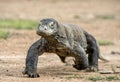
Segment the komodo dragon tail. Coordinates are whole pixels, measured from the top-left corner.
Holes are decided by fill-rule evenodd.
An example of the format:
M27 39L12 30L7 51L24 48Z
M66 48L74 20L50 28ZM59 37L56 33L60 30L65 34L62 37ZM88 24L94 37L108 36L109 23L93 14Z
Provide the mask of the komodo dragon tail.
M109 62L111 60L106 56L104 56L104 55L100 53L99 55L99 59L105 61L105 62Z
M100 53L100 48L99 51L99 59L105 61L105 62L109 62L110 61L109 57L105 56L104 54ZM99 45L97 41L97 45L99 49Z
M93 36L85 31L84 32L84 33L86 37L87 42L89 45L90 46L87 48L92 47L96 48L98 53L99 53L99 59L100 59L107 62L109 61L109 58L100 53L99 44ZM93 45L90 45L91 44Z

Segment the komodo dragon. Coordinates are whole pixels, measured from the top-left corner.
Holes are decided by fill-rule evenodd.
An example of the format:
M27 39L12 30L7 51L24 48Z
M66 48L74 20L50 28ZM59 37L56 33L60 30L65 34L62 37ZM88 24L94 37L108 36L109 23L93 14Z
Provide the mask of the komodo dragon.
M78 26L70 24L62 24L56 20L51 18L45 18L47 19L42 19L39 24L38 31L37 29L37 34L41 36L41 38L39 40L32 44L28 51L28 53L26 59L26 67L23 73L23 74L27 74L30 77L34 77L32 78L39 77L39 73L38 75L37 70L38 56L42 55L45 52L52 53L56 53L58 55L62 62L65 62L65 58L68 57L73 57L75 58L73 67L78 70L90 69L88 70L91 71L98 71L98 60L99 58L103 60L107 61L107 59L105 59L103 55L100 54L99 47L97 42L95 38L90 34ZM88 53L88 57L87 55Z

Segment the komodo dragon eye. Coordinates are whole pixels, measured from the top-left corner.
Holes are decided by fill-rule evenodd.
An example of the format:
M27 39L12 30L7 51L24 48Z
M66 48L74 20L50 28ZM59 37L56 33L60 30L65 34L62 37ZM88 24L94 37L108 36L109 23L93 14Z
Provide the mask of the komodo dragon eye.
M50 22L49 25L51 29L54 29L54 22Z

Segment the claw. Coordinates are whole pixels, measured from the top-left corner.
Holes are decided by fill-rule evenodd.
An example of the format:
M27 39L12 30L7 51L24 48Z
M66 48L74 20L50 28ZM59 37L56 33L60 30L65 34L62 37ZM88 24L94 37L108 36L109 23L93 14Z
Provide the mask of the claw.
M32 78L37 77L35 75L31 75Z
M94 66L91 66L85 70L88 72L97 72L98 70L98 68Z
M37 73L37 77L40 77L39 73L38 75Z
M27 71L25 69L22 73L23 75L27 74Z
M31 74L33 73L29 74L29 77L34 78L40 77L39 74L35 73L37 74Z
M31 77L31 75L28 76Z
M26 74L29 76L27 77L34 78L40 77L38 73L35 72L35 73L25 69L25 70L21 73L25 75Z
M75 64L73 64L73 67L78 70L83 70L87 68L87 66L85 66L82 64L80 64L75 61L74 60Z
M74 58L73 60L75 64L77 64Z
M90 70L94 72L97 72L98 70L99 69L93 66L89 68L91 69Z

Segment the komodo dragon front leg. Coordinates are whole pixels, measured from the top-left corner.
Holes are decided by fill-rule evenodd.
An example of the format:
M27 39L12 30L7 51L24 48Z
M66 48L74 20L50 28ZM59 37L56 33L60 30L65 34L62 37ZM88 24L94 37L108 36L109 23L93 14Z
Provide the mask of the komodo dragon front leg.
M26 59L26 67L23 73L24 74L26 74L30 77L34 77L32 78L39 77L39 73L38 75L37 70L38 56L41 55L42 55L45 50L45 45L44 47L45 43L45 39L43 38L41 38L41 39L32 44L28 51L28 53Z
M75 48L70 51L75 55L73 55L75 58L74 63L76 63L72 66L78 70L83 70L89 67L88 59L85 51L78 43L73 47Z

